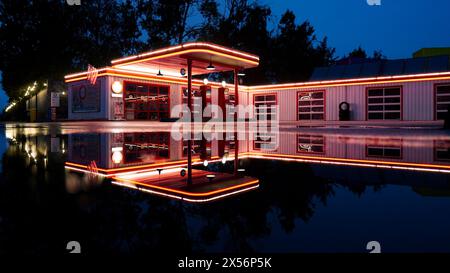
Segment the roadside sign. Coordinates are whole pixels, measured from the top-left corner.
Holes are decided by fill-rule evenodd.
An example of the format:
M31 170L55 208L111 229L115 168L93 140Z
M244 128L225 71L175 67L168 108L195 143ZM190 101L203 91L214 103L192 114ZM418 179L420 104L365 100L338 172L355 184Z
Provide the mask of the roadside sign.
M60 93L56 92L51 92L51 107L60 107Z

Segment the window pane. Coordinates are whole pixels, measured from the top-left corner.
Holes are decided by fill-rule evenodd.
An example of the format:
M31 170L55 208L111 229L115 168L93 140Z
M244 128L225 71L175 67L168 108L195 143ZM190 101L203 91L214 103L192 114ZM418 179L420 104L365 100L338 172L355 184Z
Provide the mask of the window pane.
M322 107L313 107L312 110L312 112L323 112L324 110L324 108Z
M383 109L383 105L375 105L373 106L369 106L368 109L370 111L382 111Z
M382 148L378 148L368 147L367 152L368 156L381 156L379 157L383 156L383 150Z
M150 87L149 91L149 95L152 96L157 96L158 94L158 88L153 86L151 87Z
M322 114L312 114L312 120L322 120L324 119L324 115Z
M385 156L390 157L400 157L401 155L400 149L396 148L385 148L384 153Z
M125 90L129 92L135 92L136 90L136 86L135 84L131 84L127 83L125 87Z
M396 104L398 105L385 105L385 110L387 111L391 111L396 110L400 111L400 105Z
M437 96L437 102L446 102L450 101L450 95L443 95L445 96L439 95L441 96Z
M137 92L141 94L139 95L147 95L148 91L148 87L143 85L138 85L136 91Z
M383 96L383 89L371 89L373 90L369 90L368 93L369 96Z
M369 98L368 102L371 103L383 103L383 98Z
M438 112L436 115L438 120L444 120L446 118L447 114L447 112Z
M385 89L385 96L399 96L400 94L400 88L388 88L390 89Z
M400 99L399 97L395 97L393 98L386 98L384 99L385 103L400 103Z
M308 107L301 107L299 110L300 113L309 112L311 112L311 109Z
M309 101L299 101L299 106L306 106L307 104L307 106L311 105L311 102Z
M309 114L300 114L299 116L299 120L309 120L311 119L311 115Z
M270 96L266 96L266 101L275 101L276 99L275 95L268 95Z
M263 96L255 96L255 101L265 101L265 97Z
M368 119L371 120L383 119L383 113L369 113L368 115Z
M312 93L311 97L314 99L322 99L324 97L324 93L322 92L316 92Z
M448 104L438 104L437 106L437 110L448 110L448 109L450 105L450 103Z
M400 119L400 113L396 112L394 113L385 113L385 119Z
M437 88L437 92L438 94L445 93L450 93L450 85L446 85L442 86L438 86Z
M162 95L168 95L169 93L169 88L167 87L160 87L159 90L159 94Z

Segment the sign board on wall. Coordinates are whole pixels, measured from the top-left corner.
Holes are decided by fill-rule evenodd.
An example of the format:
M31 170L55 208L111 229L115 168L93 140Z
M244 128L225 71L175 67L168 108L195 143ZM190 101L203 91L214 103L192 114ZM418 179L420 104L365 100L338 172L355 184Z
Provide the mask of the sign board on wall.
M100 112L100 103L101 81L96 81L98 82L94 85L87 82L79 85L76 85L71 88L72 102L72 112L77 113Z
M51 107L60 107L60 93L56 92L51 92Z

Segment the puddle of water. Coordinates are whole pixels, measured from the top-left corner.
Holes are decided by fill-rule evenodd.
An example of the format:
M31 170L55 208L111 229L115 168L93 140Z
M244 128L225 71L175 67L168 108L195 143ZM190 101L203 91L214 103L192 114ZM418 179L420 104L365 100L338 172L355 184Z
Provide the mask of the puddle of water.
M210 252L366 252L366 243L375 240L381 243L385 252L449 252L450 245L450 136L443 130L408 130L336 129L324 130L287 128L278 133L254 136L254 140L194 140L192 144L194 170L192 184L187 185L187 141L173 139L168 125L134 123L130 125L97 122L84 125L76 123L29 125L7 125L0 130L0 148L2 171L0 184L0 253L57 253L66 242L76 239L92 253L145 253L149 251L171 252L175 243L179 251ZM235 165L236 147L240 159Z

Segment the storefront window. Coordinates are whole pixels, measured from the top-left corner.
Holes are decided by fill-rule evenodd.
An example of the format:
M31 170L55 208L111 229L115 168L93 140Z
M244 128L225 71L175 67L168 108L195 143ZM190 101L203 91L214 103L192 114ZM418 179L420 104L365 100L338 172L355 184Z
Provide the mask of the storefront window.
M162 118L169 118L169 86L162 86L139 83L125 83L125 94L126 116L126 120L151 120L156 121Z

